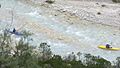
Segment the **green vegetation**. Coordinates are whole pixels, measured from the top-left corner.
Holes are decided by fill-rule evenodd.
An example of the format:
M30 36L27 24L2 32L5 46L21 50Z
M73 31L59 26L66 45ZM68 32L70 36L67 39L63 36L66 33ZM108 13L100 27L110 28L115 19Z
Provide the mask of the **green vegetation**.
M40 43L39 47L36 47L30 46L29 41L25 42L24 42L28 36L28 35L32 35L26 32L25 33L26 35L21 38L19 42L18 41L14 47L13 41L11 37L11 35L6 32L2 33L4 34L0 34L0 68L120 68L120 57L117 58L117 62L116 65L112 66L110 62L106 60L105 59L98 56L93 56L89 54L83 54L80 52L78 52L76 56L74 53L75 52L73 52L66 57L62 58L61 56L52 54L51 50L50 49L50 45L48 45L48 44L44 42L45 43ZM82 59L81 55L84 55L84 60ZM78 57L78 61L77 59L76 57Z
M120 3L120 0L111 0L116 3Z

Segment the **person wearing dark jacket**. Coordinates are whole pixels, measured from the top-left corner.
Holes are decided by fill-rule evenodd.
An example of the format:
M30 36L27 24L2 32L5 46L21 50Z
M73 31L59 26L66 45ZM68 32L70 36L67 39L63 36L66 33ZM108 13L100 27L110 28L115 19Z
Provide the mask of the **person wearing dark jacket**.
M16 31L15 27L13 30L14 34Z
M111 48L109 44L106 44L106 48Z

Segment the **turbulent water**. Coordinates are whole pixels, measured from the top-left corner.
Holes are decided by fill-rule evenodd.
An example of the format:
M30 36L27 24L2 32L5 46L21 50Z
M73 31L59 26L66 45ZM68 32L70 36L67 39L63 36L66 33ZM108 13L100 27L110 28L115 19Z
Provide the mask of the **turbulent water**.
M39 45L40 42L46 42L50 45L53 52L53 53L63 55L63 56L71 52L75 52L75 53L79 51L85 53L90 53L94 55L99 55L111 61L115 60L116 57L120 56L119 51L108 51L100 49L99 50L97 46L101 44L111 43L114 47L120 47L120 38L119 34L120 32L113 27L105 26L97 24L87 24L89 23L93 23L88 21L82 20L76 25L71 25L69 24L65 21L61 19L61 16L56 17L52 15L47 14L45 13L50 11L45 9L46 8L39 7L41 8L35 8L31 6L24 4L16 0L0 0L1 7L0 11L0 29L9 28L17 28L19 31L24 30L29 30L29 31L34 33L34 35L32 37L34 41L33 40L32 45ZM13 12L13 22L10 21L12 20L11 17L12 17L11 12Z

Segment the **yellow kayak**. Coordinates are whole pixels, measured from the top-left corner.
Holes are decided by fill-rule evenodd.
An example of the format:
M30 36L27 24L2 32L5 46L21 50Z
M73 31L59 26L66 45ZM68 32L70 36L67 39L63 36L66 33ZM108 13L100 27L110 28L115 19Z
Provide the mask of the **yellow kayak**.
M117 51L120 50L120 48L113 48L115 47L110 48L106 48L106 46L104 45L99 45L98 48L109 50L113 50Z

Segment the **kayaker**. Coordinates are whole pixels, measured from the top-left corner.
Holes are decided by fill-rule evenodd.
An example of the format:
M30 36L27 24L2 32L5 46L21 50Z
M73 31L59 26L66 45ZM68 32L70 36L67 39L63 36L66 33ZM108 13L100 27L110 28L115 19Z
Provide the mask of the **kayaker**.
M16 31L15 27L13 30L14 34Z
M111 48L109 44L106 44L106 48Z

